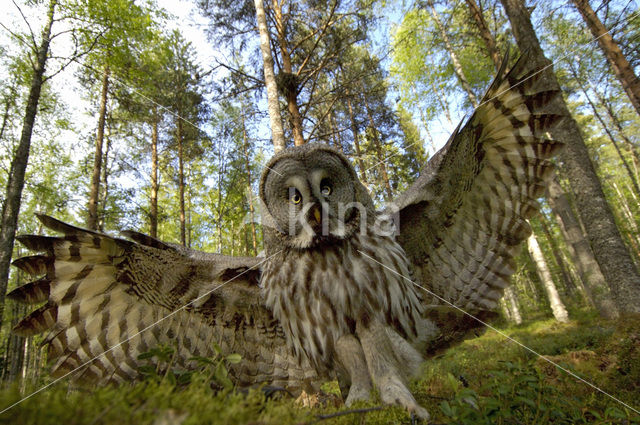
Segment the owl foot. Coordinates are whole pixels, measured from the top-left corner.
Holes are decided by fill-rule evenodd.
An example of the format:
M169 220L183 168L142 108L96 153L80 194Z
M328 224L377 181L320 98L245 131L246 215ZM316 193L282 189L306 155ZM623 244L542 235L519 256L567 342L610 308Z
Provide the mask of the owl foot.
M345 406L349 407L353 405L356 401L366 401L370 400L371 396L371 388L364 388L356 385L352 385L349 389L348 395L345 401Z
M341 389L344 395L348 387L348 395L345 400L345 405L350 406L357 401L365 401L370 399L372 384L366 364L364 353L361 345L354 335L342 335L336 343L336 352L339 364L343 370L339 375Z
M418 404L406 385L406 378L401 371L402 360L406 361L401 354L396 353L396 347L392 342L385 326L375 320L365 325L357 322L356 332L359 337L369 373L379 393L381 400L386 404L397 404L406 408L409 412L422 419L428 420L430 416L427 410Z
M395 404L403 406L407 411L424 420L428 420L430 416L426 409L419 405L411 393L401 380L399 376L394 376L388 375L377 380L374 378L377 387L379 391L381 400L386 404Z

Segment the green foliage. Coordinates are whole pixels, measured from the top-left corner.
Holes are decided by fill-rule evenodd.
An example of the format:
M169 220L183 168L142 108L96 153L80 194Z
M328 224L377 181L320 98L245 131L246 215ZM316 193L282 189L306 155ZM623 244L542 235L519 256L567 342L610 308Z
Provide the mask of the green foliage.
M231 390L234 385L229 376L228 365L240 363L242 359L239 354L233 353L223 356L218 345L214 344L215 357L209 357L195 356L190 359L194 364L193 368L186 370L175 367L174 362L177 348L169 346L159 346L139 355L137 360L144 360L145 364L138 368L145 379L162 383L166 381L171 385L178 386L183 386L191 383L195 376L199 375L216 388Z
M428 405L436 404L443 421L467 424L522 423L526 424L549 423L599 423L604 424L617 423L622 418L633 421L640 418L623 406L530 352L489 330L483 337L465 342L427 365L418 386L428 393ZM579 321L561 325L552 320L531 323L517 328L503 330L506 334L540 354L633 406L638 396L638 388L619 386L620 379L626 371L618 369L624 362L611 356L615 350L610 347L624 335L638 334L621 320L617 330L615 324L604 324L586 314ZM637 358L640 347L636 345L628 351Z
M149 424L168 416L184 417L185 424L244 424L248 423L281 424L308 423L319 419L319 415L347 414L324 419L319 423L336 424L370 424L409 423L409 416L402 408L390 406L362 413L347 413L333 395L327 395L325 404L312 409L302 408L292 398L267 399L259 389L241 393L225 383L227 365L241 361L237 355L209 358L193 358L197 366L188 375L171 367L173 348L157 347L140 356L149 361L146 379L136 384L85 389L69 389L62 383L36 394L0 416L4 423L39 424L60 423ZM470 340L425 363L421 378L411 385L418 401L431 412L433 423L479 424L603 424L636 423L640 417L618 403L495 332L489 330L484 336ZM640 396L640 371L637 366L640 362L640 317L628 317L617 323L605 323L587 314L563 326L552 320L532 322L517 328L505 328L501 331L632 406ZM8 406L38 387L30 387L23 393L16 386L0 391L0 407ZM378 406L378 401L356 403L352 408L368 408ZM337 394L337 384L324 386L329 393Z

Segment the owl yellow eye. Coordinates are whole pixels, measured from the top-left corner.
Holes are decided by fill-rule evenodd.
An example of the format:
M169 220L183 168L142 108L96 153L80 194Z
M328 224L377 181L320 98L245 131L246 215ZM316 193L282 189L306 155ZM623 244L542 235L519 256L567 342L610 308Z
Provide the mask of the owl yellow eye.
M298 204L302 201L302 197L298 190L290 187L289 192L289 200L294 204Z
M327 196L329 196L332 192L332 190L331 185L323 181L321 185L321 194L326 197Z

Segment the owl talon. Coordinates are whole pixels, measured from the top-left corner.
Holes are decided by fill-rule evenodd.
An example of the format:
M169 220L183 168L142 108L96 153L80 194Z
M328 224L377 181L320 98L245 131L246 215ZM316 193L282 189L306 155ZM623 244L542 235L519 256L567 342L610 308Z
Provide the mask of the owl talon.
M357 323L356 330L359 337L371 378L378 390L383 404L397 404L403 406L411 413L425 420L429 419L429 412L418 404L406 385L406 378L402 373L401 364L407 365L407 360L398 349L397 340L395 346L384 325L375 320L367 324Z
M356 385L352 385L349 390L348 395L345 401L345 406L350 407L354 403L358 401L366 401L370 400L371 396L371 388L364 388Z
M344 371L341 376L344 381L344 388L348 387L348 395L345 401L345 406L350 406L357 401L365 401L370 399L372 384L361 344L354 336L348 334L340 337L336 344L336 353L339 363Z
M423 420L428 420L430 416L427 410L418 404L411 393L401 380L400 376L394 376L390 374L375 381L381 383L378 385L381 399L385 404L395 404L400 405L407 409L407 411Z

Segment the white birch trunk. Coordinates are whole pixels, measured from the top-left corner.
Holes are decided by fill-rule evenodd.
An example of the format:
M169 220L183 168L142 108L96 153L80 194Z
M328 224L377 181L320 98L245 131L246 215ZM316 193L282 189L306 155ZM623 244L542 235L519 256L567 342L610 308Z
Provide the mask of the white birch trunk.
M551 274L540 247L533 233L527 240L528 249L535 263L540 278L546 290L552 311L555 318L560 322L568 322L568 314L564 305L561 300L555 284L553 281Z
M266 87L267 91L268 111L270 119L270 124L274 149L276 153L282 150L286 147L278 97L278 92L274 69L274 63L270 47L270 40L263 1L261 0L255 0L255 5L260 37L260 46L262 54Z
M511 320L518 325L522 323L522 318L517 301L514 289L510 286L505 287L505 302L508 303L509 309L511 316Z

